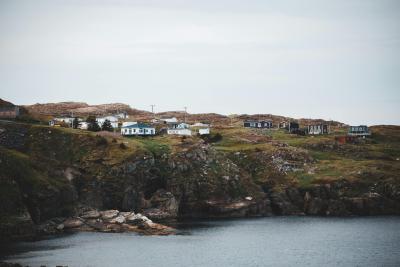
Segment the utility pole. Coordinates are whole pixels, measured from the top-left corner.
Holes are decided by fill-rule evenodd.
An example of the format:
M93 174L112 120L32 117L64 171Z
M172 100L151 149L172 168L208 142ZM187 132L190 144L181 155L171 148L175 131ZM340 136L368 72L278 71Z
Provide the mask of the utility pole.
M153 119L155 119L155 115L154 110L155 105L153 104L150 105L152 110L153 115Z
M185 110L184 119L185 124L186 122L187 108L186 106L184 108Z

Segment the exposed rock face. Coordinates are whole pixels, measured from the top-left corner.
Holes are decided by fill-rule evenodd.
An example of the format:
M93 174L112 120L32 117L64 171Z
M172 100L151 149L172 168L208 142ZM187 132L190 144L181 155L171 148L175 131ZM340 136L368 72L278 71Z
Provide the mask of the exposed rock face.
M245 200L237 200L232 202L220 201L215 201L211 200L204 203L204 209L205 213L203 216L207 216L206 214L209 214L208 217L235 217L258 216L265 216L272 215L272 211L271 209L269 200L266 199L263 201L258 202L244 199Z
M302 215L303 213L303 209L298 207L301 206L301 200L297 195L299 193L292 189L288 190L290 191L282 192L273 192L269 193L269 195L271 202L271 206L274 213L280 215ZM295 199L291 200L290 197L291 195L293 198L293 195L296 195ZM287 193L290 192L289 194Z
M141 197L139 193L131 186L129 186L125 189L122 203L122 209L125 210L137 210L141 205Z
M153 219L158 220L176 219L178 215L179 204L174 195L170 192L165 191L163 188L154 193L150 200L151 208L145 209L144 212L145 215Z

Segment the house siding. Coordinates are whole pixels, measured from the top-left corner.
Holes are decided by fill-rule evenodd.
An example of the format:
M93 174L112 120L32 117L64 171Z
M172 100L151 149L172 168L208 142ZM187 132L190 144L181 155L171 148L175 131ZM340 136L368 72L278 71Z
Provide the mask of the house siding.
M243 124L244 127L247 128L272 128L273 126L273 125L272 121L245 121Z

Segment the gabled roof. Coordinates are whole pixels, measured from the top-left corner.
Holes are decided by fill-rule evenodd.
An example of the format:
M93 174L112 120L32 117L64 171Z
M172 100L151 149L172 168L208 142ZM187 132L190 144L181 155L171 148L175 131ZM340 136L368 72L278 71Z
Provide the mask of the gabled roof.
M244 123L259 123L272 122L272 120L245 120Z
M131 125L120 127L123 128L153 128L153 127L147 124L143 123L139 123Z
M109 120L110 122L114 122L118 121L118 117L117 116L109 115L110 116L99 117L95 119L98 120Z

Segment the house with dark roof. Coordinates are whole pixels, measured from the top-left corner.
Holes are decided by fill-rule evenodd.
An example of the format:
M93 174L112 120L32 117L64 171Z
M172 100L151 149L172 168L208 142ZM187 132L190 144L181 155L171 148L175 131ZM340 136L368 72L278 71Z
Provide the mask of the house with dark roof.
M318 135L329 134L330 132L330 128L328 124L321 124L323 123L319 124L308 125L307 130L308 130L308 134L313 135Z
M298 130L299 132L299 123L294 121L283 121L279 123L279 129L284 129L288 131L290 133L297 133Z
M246 128L265 128L269 129L273 127L272 121L269 120L265 121L252 121L248 120L250 121L244 121L243 126Z
M156 129L153 127L147 124L141 123L138 123L134 124L121 127L121 135L128 136L148 136L155 135L156 133Z
M363 137L371 135L371 134L367 126L363 125L359 125L361 126L350 126L348 130L348 135L351 136L359 136Z
M170 135L180 135L191 136L192 134L192 132L190 128L190 125L186 123L168 123L168 127L167 134Z

